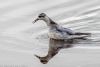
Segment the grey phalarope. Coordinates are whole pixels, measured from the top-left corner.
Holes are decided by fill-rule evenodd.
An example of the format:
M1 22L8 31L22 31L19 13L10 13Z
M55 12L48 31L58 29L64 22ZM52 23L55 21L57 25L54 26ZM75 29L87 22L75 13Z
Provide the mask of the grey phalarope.
M49 38L58 39L84 39L84 38L89 36L91 34L89 33L88 33L74 32L73 30L66 28L63 27L59 25L50 18L44 13L42 13L37 16L39 17L32 22L34 23L39 20L41 20L45 21L47 25L49 28L49 34L48 32Z

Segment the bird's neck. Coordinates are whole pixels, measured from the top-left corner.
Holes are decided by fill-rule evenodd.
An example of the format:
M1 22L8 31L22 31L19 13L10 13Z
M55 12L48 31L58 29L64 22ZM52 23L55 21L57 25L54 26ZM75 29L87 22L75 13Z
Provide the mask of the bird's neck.
M46 17L48 18L44 20L49 28L52 29L50 28L54 28L58 26L58 24L48 17Z

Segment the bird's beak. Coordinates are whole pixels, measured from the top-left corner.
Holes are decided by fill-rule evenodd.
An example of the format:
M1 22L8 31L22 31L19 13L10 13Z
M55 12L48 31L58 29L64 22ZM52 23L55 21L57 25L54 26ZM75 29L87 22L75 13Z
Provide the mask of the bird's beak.
M39 59L41 58L41 57L37 55L33 55Z
M33 24L39 20L39 18L36 19L32 22Z

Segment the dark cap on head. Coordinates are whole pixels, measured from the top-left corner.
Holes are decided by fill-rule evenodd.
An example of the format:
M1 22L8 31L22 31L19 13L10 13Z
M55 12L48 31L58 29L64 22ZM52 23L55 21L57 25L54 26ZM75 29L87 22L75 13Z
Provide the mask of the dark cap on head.
M41 17L45 17L47 15L45 13L41 13L41 15L40 13L38 17L40 18Z

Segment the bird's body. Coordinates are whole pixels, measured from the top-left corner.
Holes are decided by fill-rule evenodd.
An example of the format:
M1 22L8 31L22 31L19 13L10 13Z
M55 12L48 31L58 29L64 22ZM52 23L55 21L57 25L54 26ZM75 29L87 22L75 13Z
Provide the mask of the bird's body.
M50 28L48 34L49 38L58 39L74 39L77 38L75 39L86 37L88 37L88 35L76 35L76 32L75 32L70 29L62 27L58 25L56 26L54 27L56 28L51 29L53 28Z
M38 21L36 20L41 20L45 21L47 25L49 28L49 33L48 34L49 38L58 39L75 39L76 37L76 39L80 38L87 37L91 34L89 33L83 33L75 32L68 28L65 28L59 25L48 17L45 13L41 13L38 17L34 22Z
M56 26L54 26L56 27L52 29L51 27L49 30L48 36L51 38L56 39L67 39L69 35L70 37L71 34L75 34L74 33L72 30L65 28L62 27L58 25Z

